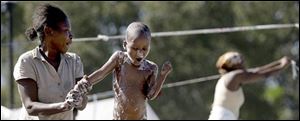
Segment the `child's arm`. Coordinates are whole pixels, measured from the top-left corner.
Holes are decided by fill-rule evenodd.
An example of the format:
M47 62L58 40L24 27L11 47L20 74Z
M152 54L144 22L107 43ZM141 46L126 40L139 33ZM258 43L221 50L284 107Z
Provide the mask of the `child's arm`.
M86 105L87 105L88 99L87 95L82 95L82 101L80 106L78 106L74 107L78 109L78 110L82 110L85 109ZM76 82L78 83L82 78L83 77L79 78L76 78ZM77 99L78 99L78 98L77 97Z
M152 100L156 98L160 91L165 80L167 76L172 70L172 66L170 62L165 62L163 65L161 72L157 75L159 76L154 76L156 75L155 73L157 72L154 73L150 79L150 82L148 91L147 95L146 95L148 99ZM157 71L157 67L156 65L156 69Z
M83 93L87 93L90 89L91 86L99 82L105 78L108 74L112 72L115 67L116 67L118 63L119 55L121 52L122 51L118 51L114 53L110 58L102 67L91 74L87 77L88 76L84 76L75 86L74 89L77 90L78 90Z
M112 72L115 67L117 66L118 56L120 52L120 51L116 52L115 52L105 64L99 69L94 72L88 76L87 81L91 84L93 85L99 82L105 78L108 74Z

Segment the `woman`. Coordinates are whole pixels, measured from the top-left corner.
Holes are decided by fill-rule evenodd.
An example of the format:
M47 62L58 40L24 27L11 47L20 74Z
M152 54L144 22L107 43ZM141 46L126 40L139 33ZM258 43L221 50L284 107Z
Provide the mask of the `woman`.
M80 110L85 108L87 101L87 97L81 98L75 98L71 100L65 100L67 94L77 96L75 95L80 93L69 92L74 86L77 80L79 81L83 75L83 66L79 56L73 53L69 53L67 52L72 41L71 26L67 16L60 8L47 4L42 4L34 11L33 20L33 26L27 30L25 34L32 41L37 38L42 42L39 46L21 55L16 64L14 70L14 77L18 85L19 94L20 94L23 106L26 110L25 115L22 119L29 119L34 118L50 120L51 119L73 119L73 107L74 103L81 103L81 105L76 107Z
M209 117L209 120L237 120L239 116L239 111L244 101L244 94L242 90L242 85L255 82L256 81L267 77L278 72L283 69L290 64L290 59L286 57L281 58L281 59L266 65L251 69L245 69L243 63L244 61L241 55L237 52L228 52L219 57L216 65L220 72L222 76L218 81L215 88L214 100L212 110Z

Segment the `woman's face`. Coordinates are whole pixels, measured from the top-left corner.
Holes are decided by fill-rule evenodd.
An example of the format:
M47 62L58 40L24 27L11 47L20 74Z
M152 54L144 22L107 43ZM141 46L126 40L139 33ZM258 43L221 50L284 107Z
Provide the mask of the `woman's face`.
M71 43L72 43L72 36L73 36L71 32L71 29L69 21L66 21L59 23L58 27L59 26L58 30L53 30L53 39L51 39L50 45L52 49L56 50L61 53L65 53L67 52L69 48Z
M229 68L236 69L240 69L244 68L243 62L244 64L244 60L242 56L242 55L236 52L230 52L225 55L226 62L226 66Z

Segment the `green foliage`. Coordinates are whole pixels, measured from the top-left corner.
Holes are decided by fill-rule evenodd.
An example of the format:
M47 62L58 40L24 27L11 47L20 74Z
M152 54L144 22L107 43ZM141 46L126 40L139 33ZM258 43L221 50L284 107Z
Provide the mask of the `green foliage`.
M282 87L270 87L272 88L267 88L265 92L264 93L265 99L272 104L276 103L274 102L277 101L281 101L280 99L284 98L282 97L284 93L284 91Z

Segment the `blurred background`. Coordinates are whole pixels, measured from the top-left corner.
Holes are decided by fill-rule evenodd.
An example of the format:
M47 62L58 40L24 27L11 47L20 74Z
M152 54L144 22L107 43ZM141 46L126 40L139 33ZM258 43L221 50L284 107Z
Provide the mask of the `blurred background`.
M268 24L294 24L299 22L299 1L253 2L222 2L204 1L182 2L178 1L150 2L124 2L109 1L105 2L46 2L56 5L65 11L71 21L72 31L75 39L80 38L92 37L96 38L98 34L110 36L124 35L127 25L134 21L141 21L150 27L152 33L157 32L177 31L203 29L230 27L263 25ZM215 64L219 56L225 52L230 50L237 51L243 54L245 58L247 67L254 67L263 65L280 58L283 56L289 56L299 64L299 23L298 27L272 29L221 33L177 36L157 37L152 37L151 49L147 59L157 63L161 69L163 61L170 60L173 66L173 71L168 77L165 83L171 83L218 74ZM27 40L24 33L26 29L32 25L32 18L34 7L43 2L5 2L1 1L1 105L12 109L21 107L21 103L16 84L11 73L18 58L21 54L38 46L39 42ZM290 67L277 75L243 87L245 95L245 102L240 111L240 119L254 119L281 120L286 119L299 120L299 77L292 79L292 70ZM152 101L147 101L160 119L173 119L177 120L198 119L204 120L208 118L214 94L214 89L217 79L203 82L169 88L163 88L161 96L157 99ZM73 42L69 51L77 53L82 59L85 74L90 74L104 64L115 50L123 50L121 39L106 41L95 41ZM102 81L94 86L91 95L112 90L112 73Z

